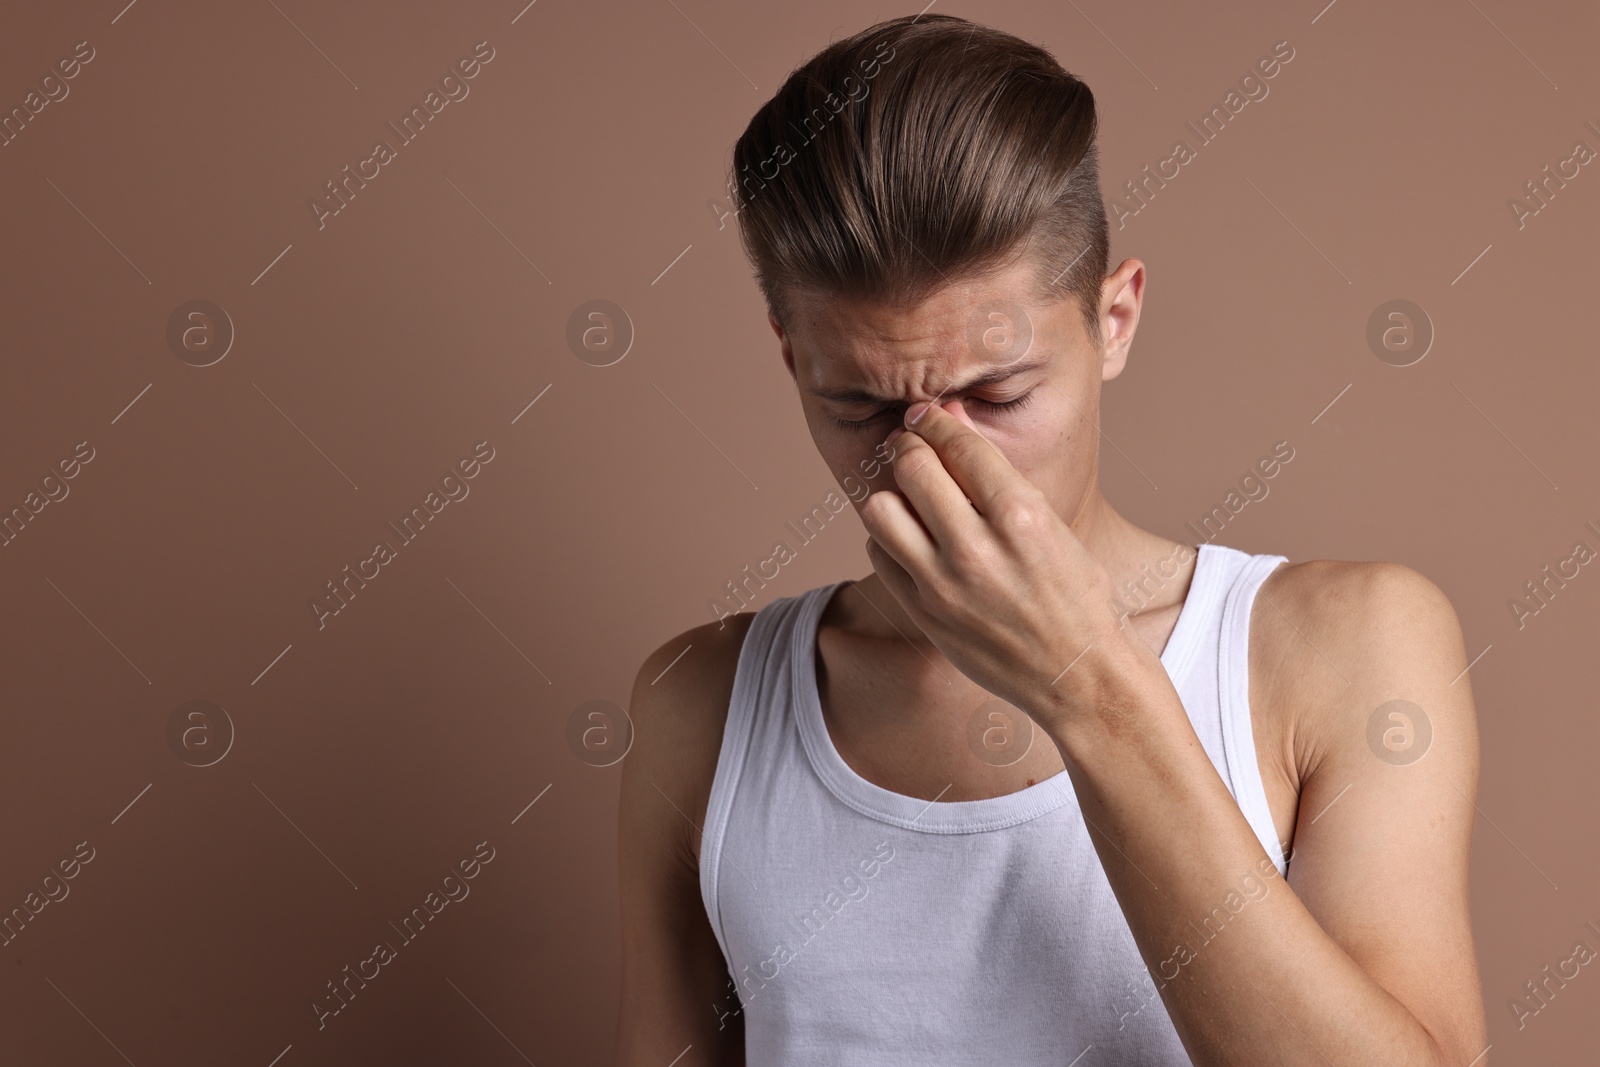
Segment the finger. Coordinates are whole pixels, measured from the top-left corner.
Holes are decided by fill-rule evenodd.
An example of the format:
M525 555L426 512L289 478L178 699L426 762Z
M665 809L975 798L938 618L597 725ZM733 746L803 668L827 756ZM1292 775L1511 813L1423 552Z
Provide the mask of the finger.
M872 540L916 581L919 577L933 574L938 550L910 506L900 494L892 490L881 490L870 494L861 506L859 514Z
M966 412L963 403L958 399L953 399L944 403L943 406L953 414L965 425L975 432L982 433ZM969 498L968 503L972 503Z
M883 585L920 625L921 613L916 583L905 569L873 538L869 537L866 543L867 555Z
M895 458L893 470L896 483L916 515L926 527L934 543L942 548L983 535L982 519L960 487L946 470L934 449L916 433L908 431L894 438Z
M939 457L942 467L980 514L987 516L994 514L999 499L1026 480L991 442L967 422L941 405L928 405L919 410L915 405L906 412L906 429L927 443Z

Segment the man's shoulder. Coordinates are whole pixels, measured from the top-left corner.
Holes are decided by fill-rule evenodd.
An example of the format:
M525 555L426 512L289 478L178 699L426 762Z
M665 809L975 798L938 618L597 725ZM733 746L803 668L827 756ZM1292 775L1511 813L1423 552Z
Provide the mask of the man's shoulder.
M662 643L645 658L635 677L631 713L635 729L646 728L677 736L698 734L707 731L720 732L725 722L739 656L745 636L755 615L747 611L685 630Z
M693 828L702 825L721 747L740 651L754 614L742 612L683 631L655 648L644 660L636 673L629 710L633 739L623 775L649 781L645 796L657 790L685 817L672 823L681 838L686 859L698 856L698 841Z
M1447 596L1431 579L1409 566L1395 562L1321 559L1281 564L1259 587L1251 619L1251 675L1264 681L1277 706L1291 711L1302 729L1318 723L1332 726L1348 712L1391 689L1409 687L1420 674L1449 676L1460 669L1462 637L1458 618Z
M1255 609L1253 621L1263 626L1267 634L1287 642L1316 633L1335 642L1366 642L1398 623L1407 623L1424 630L1455 622L1455 613L1447 597L1433 581L1410 566L1392 562L1319 559L1284 563L1264 580L1256 596L1268 610ZM1315 655L1315 650L1303 646L1304 653Z

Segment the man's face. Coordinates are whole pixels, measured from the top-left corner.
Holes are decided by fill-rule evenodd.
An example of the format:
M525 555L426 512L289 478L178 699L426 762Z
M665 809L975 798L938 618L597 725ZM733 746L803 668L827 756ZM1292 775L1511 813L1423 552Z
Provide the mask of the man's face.
M805 416L820 454L858 509L869 491L897 488L884 438L903 423L904 410L914 402L959 400L972 423L1071 523L1097 485L1100 383L1120 373L1136 320L1143 286L1143 264L1129 259L1107 279L1100 304L1103 341L1097 344L1085 329L1075 296L1044 305L1018 294L1032 293L1033 266L1025 260L985 280L947 286L916 308L896 309L842 297L793 298L793 321L786 330L770 319L781 341L784 360L797 384Z

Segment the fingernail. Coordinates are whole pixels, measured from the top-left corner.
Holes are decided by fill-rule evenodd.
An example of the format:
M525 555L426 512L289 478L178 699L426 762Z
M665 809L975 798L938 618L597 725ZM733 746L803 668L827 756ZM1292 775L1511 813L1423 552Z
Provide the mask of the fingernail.
M930 406L929 402L919 402L910 406L906 412L906 425L913 425L920 419Z
M896 439L899 436L905 432L904 427L895 429L885 438L885 444L892 444Z

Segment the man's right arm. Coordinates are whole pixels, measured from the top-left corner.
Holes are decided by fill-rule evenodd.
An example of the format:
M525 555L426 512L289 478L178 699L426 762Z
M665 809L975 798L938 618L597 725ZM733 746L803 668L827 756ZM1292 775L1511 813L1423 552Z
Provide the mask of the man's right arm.
M743 1064L743 1025L725 961L701 900L696 846L720 747L739 649L751 616L740 614L724 622L697 627L662 645L646 659L635 678L629 710L634 736L623 765L618 837L622 948L622 987L614 1067L726 1067Z

